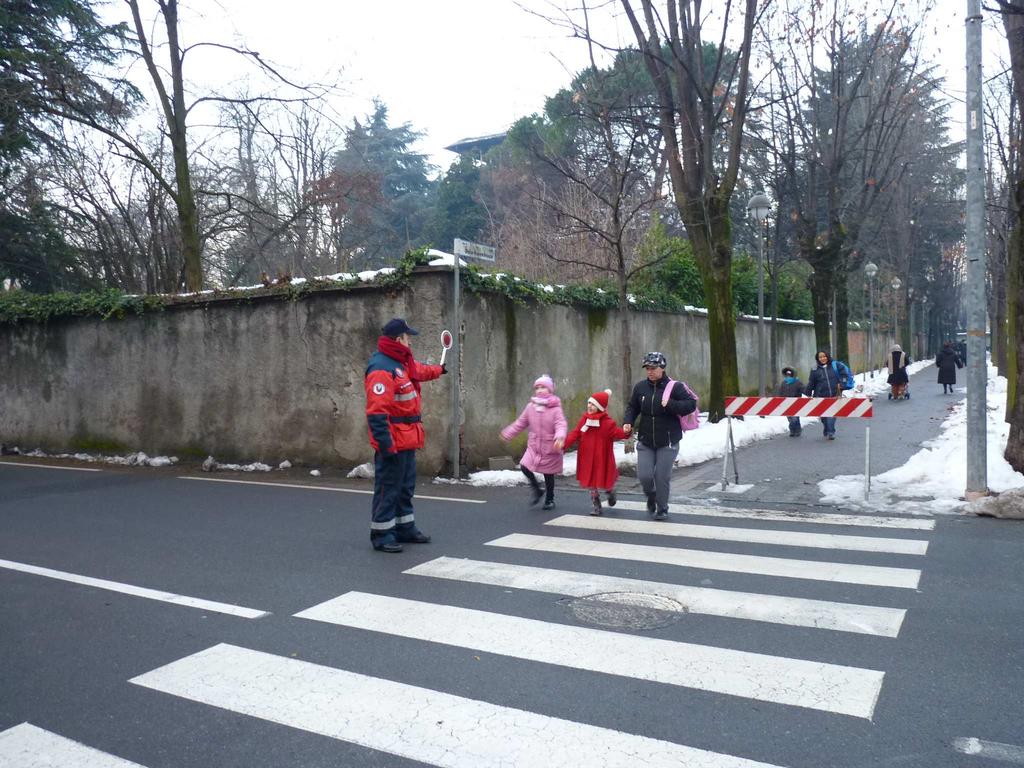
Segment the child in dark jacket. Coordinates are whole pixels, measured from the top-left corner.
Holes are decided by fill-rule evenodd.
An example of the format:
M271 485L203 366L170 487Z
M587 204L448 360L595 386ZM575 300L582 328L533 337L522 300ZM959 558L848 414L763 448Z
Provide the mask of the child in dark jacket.
M627 438L627 434L607 413L608 404L611 390L595 393L588 399L586 412L566 438L564 445L566 451L579 441L576 476L581 487L589 489L593 508L590 514L601 515L600 491L605 490L609 507L616 505L615 485L619 475L616 464L613 442Z
M803 384L796 375L795 370L791 367L787 366L782 369L783 380L780 384L778 390L779 396L786 397L801 397L803 393ZM800 436L802 432L801 418L792 416L788 418L790 436Z

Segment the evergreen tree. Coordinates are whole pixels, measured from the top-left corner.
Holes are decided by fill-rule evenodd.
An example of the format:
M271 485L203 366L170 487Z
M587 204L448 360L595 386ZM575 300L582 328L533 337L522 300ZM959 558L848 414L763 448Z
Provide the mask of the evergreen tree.
M393 262L411 248L422 244L433 185L427 174L432 170L424 155L415 152L410 148L422 136L407 123L397 126L388 125L386 104L375 100L373 113L362 122L356 119L346 133L345 144L335 157L335 171L340 177L373 176L377 194L367 195L361 200L352 200L347 216L339 232L339 249L350 254L349 262L359 266L374 267Z
M432 213L425 234L425 239L442 250L452 249L454 238L478 240L487 225L487 213L477 196L482 175L476 160L467 155L462 155L451 166L437 186Z

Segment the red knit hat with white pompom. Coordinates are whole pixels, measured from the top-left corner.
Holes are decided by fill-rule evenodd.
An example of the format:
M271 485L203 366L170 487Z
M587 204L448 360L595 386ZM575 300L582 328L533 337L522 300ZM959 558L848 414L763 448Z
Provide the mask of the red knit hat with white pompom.
M603 412L607 410L609 399L612 393L611 389L606 389L590 396L587 402L593 405L601 411Z

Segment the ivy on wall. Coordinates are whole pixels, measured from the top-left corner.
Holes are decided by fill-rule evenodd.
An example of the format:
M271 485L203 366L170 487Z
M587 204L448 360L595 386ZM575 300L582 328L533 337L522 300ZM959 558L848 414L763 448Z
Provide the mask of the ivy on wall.
M408 287L416 268L425 266L435 258L424 248L409 251L392 270L380 272L369 284L354 276L338 279L316 278L300 282L287 282L256 289L216 289L206 293L180 296L156 295L129 295L114 289L93 292L36 294L21 290L0 292L0 324L44 323L52 319L75 317L95 317L106 320L163 310L170 306L185 306L216 299L251 299L271 296L294 301L323 290L350 290L358 286L372 285L395 291ZM516 303L556 304L599 309L613 309L619 306L618 294L610 287L575 285L544 285L507 274L486 272L475 266L462 267L460 274L465 289L474 294L500 294ZM636 296L630 307L636 310L681 312L688 309L679 302Z

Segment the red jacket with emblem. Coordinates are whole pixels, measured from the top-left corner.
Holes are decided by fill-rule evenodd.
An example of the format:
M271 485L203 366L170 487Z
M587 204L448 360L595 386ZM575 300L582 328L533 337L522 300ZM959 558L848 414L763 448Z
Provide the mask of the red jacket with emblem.
M613 488L619 476L615 460L613 443L617 440L625 439L627 435L605 411L594 414L585 414L567 437L564 446L566 450L579 441L576 475L580 486L586 488L608 490Z
M410 349L387 337L378 339L378 350L370 359L365 376L366 410L369 438L374 450L386 453L423 448L425 437L421 421L420 383L438 378L443 372L441 366L418 363L413 358Z

